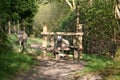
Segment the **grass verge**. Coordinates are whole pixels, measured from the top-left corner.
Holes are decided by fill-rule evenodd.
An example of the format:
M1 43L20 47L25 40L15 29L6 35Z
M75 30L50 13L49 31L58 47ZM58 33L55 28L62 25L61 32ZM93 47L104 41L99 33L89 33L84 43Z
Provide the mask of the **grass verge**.
M113 64L112 64L101 70L100 71L102 76L104 80L120 80L120 47L119 47L116 52L116 55L114 59L113 60Z
M86 64L85 65L83 70L76 72L73 76L75 77L78 76L76 77L81 76L91 73L89 74L93 73L92 74L100 72L98 71L101 70L105 68L107 66L113 63L113 61L111 59L104 56L98 55L87 54L83 54L83 59L81 60L85 61Z
M16 45L15 44L15 43L17 40L17 36L13 35L8 35L8 39L9 41L7 45L8 46L3 47L5 46L1 46L0 49L0 80L14 80L13 77L13 76L15 77L14 75L18 74L23 73L23 72L28 70L32 68L31 67L35 65L36 63L37 65L37 61L36 56L29 55L24 52L25 53L21 53L15 52L15 49L17 49L19 48L17 44ZM14 45L15 45L15 48L14 50L13 44Z
M0 79L3 80L13 80L11 78L13 77L10 77L21 72L23 72L30 69L30 68L37 63L34 61L35 59L33 61L33 56L31 56L26 54L20 53L16 53L12 51L7 50L9 51L1 51L0 58Z

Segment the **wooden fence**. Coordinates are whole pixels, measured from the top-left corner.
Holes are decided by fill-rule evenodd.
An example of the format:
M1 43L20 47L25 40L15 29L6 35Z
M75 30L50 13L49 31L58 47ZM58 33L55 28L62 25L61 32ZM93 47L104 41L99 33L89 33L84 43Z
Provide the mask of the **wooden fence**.
M74 50L74 58L77 59L80 57L81 59L82 57L82 48L83 50L82 44L82 40L83 32L80 31L81 32L78 32L80 30L77 30L77 32L76 32L48 32L47 28L48 30L47 26L43 26L43 32L40 33L43 35L43 40L42 47L44 48L43 52L43 56L45 57L47 52L46 53L47 44L48 40L47 42L48 38L49 35L50 37L50 41L53 49L54 49L54 45L55 41L54 42L54 37L59 35L70 36L74 36L73 43L74 44L69 46L72 47ZM78 29L80 28L76 28ZM56 56L56 58L57 58L57 57Z

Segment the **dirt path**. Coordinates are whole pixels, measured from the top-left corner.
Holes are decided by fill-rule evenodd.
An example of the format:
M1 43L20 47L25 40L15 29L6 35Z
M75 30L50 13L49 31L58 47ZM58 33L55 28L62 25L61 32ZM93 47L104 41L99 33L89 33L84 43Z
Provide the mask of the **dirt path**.
M80 61L82 62L78 61L80 62L72 60L62 60L58 61L52 60L44 60L40 59L40 61L39 65L33 68L32 70L21 76L18 76L16 80L70 80L69 77L70 74L72 74L77 71L83 69L84 63L85 62Z

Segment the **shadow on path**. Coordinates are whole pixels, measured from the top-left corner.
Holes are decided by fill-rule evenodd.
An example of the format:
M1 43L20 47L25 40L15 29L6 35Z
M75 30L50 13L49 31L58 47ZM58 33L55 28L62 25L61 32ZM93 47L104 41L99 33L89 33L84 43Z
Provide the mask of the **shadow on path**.
M40 59L40 61L39 65L35 67L30 71L26 73L23 75L18 76L16 80L70 80L69 77L69 75L73 74L75 72L84 68L84 65L85 63L81 61L67 60L62 60L58 61L52 60L44 60Z

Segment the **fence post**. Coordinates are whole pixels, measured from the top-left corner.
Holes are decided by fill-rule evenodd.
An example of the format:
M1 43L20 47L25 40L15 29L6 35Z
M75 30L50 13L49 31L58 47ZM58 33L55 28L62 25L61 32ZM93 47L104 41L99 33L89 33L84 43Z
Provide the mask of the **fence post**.
M79 35L77 39L78 39L77 45L78 45L79 58L82 59L82 48L83 50L82 43L82 36L84 35ZM82 24L79 24L77 28L78 33L79 32L82 32Z
M11 34L11 24L9 20L8 25L8 33Z
M46 52L47 54L46 50L47 44L47 35L45 34L43 36L43 41L42 45L43 49L43 57L46 57ZM47 26L45 24L43 27L43 33L45 33L47 32Z
M51 38L50 38L52 49L54 49L54 35L51 35Z
M78 49L75 48L74 51L74 59L78 59ZM73 40L73 45L76 46L77 44L77 36L75 36L75 38Z
M20 24L18 19L17 24L17 33L21 32L20 31Z
M14 33L16 34L16 26L14 21L13 24L14 28L13 26L14 29Z
M78 28L80 23L79 14L80 16L79 12L79 8L80 8L78 4L77 7L77 13L76 26L76 32L79 32ZM78 59L79 55L79 51L78 53L79 49L79 48L75 49L74 50L74 59ZM73 41L73 44L79 46L78 41L78 37L80 36L76 35L75 36L75 37Z
M79 58L82 59L82 48L83 50L82 43L82 35L80 35L78 36L78 40L79 50L78 48L79 54Z

